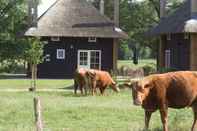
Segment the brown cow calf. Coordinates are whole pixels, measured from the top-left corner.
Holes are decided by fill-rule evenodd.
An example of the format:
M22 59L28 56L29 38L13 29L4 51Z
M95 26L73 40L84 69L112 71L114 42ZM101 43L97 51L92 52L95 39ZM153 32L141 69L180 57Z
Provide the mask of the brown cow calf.
M99 88L102 95L103 95L105 90L109 85L114 91L118 92L120 91L118 87L117 88L116 84L108 72L104 71L96 70L91 70L93 69L89 70L86 73L87 77L89 80L90 89L92 89L91 91L93 96L96 91L96 88Z
M86 88L87 84L85 83L87 83L86 79L86 75L87 69L81 68L78 69L77 68L74 74L74 93L77 94L77 88L78 90L78 86L81 92L81 94L83 94L83 90L85 90L85 94L87 95L87 86Z
M167 123L167 119L168 107L175 108L177 108L192 107L194 114L194 120L192 128L192 131L193 131L197 130L197 72L187 71L180 71L178 72L174 72L162 74L151 75L133 84L129 83L125 84L128 86L132 88L133 101L135 105L142 105L142 106L145 110L145 128L148 129L149 123L150 117L151 119L151 114L158 109L160 110L160 113L164 131L168 131Z

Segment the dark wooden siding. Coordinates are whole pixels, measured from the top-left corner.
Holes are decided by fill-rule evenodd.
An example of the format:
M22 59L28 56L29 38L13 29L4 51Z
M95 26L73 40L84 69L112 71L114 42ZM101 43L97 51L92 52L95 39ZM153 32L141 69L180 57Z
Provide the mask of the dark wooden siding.
M50 54L50 62L45 62L39 65L38 66L38 77L41 78L71 78L73 77L73 73L77 67L77 57L78 51L79 49L90 50L101 50L101 69L104 70L110 71L113 67L113 61L112 57L113 53L113 39L107 38L104 39L98 38L96 43L90 43L88 42L88 38L61 38L61 41L56 42L50 41L50 39L44 38L44 40L49 40L49 43L44 47L44 54ZM60 60L56 59L56 53L57 49L65 49L65 60ZM73 48L70 48L72 44Z
M190 68L190 37L189 39L185 39L184 36L184 34L175 34L171 35L171 40L167 40L167 36L164 36L163 40L164 44L164 51L168 49L172 50L171 51L171 68L174 68L178 70L189 70Z

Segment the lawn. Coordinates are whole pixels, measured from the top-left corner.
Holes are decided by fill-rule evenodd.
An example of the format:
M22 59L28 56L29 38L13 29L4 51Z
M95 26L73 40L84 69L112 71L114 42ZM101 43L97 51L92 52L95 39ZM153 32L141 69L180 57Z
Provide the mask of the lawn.
M73 84L73 80L69 79L63 80L64 79L60 80L56 80L44 79L41 79L37 80L37 88L40 89L63 89L71 87ZM27 89L29 88L31 84L31 80L29 79L0 79L0 90L3 89Z
M107 90L107 96L82 96L78 95L76 96L71 92L38 92L37 94L41 100L41 104L43 108L43 117L44 121L45 129L44 131L137 131L142 129L144 124L144 116L143 111L141 107L137 107L132 105L131 94L130 90L126 89L117 94L110 91L112 90ZM28 92L0 92L0 105L0 131L33 131L34 124L33 111L33 97L35 94ZM170 109L169 114L170 131L185 131L190 129L192 122L192 114L191 109L187 109L177 110ZM151 131L161 131L161 125L159 113L158 112L153 115L150 123Z
M139 60L137 65L133 64L133 61L131 60L119 60L118 63L118 68L124 65L124 66L128 66L132 68L134 68L143 67L143 66L148 64L152 64L156 66L156 60L154 59L141 59Z
M108 89L105 96L89 96L73 95L72 87L73 85L73 80L52 80L46 79L38 80L37 85L39 89L62 89L64 92L51 92L43 91L36 94L29 92L25 91L21 92L8 92L2 91L8 89L28 89L30 86L30 79L0 79L0 131L34 131L33 96L40 96L42 108L42 112L44 123L45 131L139 131L143 129L144 125L144 112L142 108L134 106L132 103L131 91L128 89L122 89L120 93L117 94ZM173 109L169 109L169 125L170 131L188 131L191 127L193 118L193 114L190 108L177 110ZM154 113L150 123L150 131L162 131L159 112ZM119 61L119 65L133 65L127 61ZM154 63L154 60L150 60L146 61L142 60L139 65L142 65L148 62Z

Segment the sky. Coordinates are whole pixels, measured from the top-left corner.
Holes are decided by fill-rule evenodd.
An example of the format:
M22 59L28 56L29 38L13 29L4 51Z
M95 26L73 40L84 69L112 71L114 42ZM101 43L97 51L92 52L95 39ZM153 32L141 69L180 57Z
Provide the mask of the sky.
M41 2L38 7L38 16L42 15L56 0L41 0Z
M41 0L41 2L39 6L38 7L38 16L42 15L56 0ZM135 1L139 1L139 2L144 0L137 0Z

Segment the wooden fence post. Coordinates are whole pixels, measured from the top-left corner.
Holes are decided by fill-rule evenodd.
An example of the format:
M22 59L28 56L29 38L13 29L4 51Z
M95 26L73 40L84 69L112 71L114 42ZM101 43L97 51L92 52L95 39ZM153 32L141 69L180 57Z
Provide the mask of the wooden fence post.
M43 124L41 114L41 108L40 99L35 97L34 100L34 113L35 117L36 131L43 131Z

